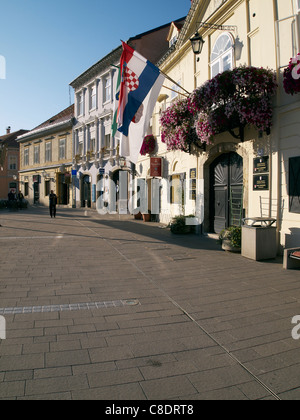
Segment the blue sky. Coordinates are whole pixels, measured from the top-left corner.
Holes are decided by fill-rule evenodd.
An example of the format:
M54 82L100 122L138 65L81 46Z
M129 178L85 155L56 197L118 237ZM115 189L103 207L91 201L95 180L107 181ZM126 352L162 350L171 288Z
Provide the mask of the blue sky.
M21 129L32 129L52 116L69 106L69 83L84 71L119 45L121 39L126 40L136 35L187 15L190 7L190 0L132 0L128 1L118 0L0 0L0 66L4 56L6 67L6 78L2 80L0 71L0 135L5 134L8 126L14 131ZM73 93L71 99L73 103Z

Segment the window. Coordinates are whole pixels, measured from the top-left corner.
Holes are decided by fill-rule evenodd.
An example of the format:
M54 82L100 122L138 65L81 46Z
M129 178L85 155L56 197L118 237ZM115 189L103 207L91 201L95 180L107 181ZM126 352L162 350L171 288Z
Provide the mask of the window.
M29 184L30 183L26 182L24 184L24 195L26 198L29 194Z
M66 139L60 139L59 142L59 160L67 159L66 158Z
M169 47L172 47L177 41L177 35L174 35L169 42Z
M93 139L90 139L90 142L89 151L93 153L95 152L95 138L91 138Z
M179 91L180 93L180 87L178 86L181 86L181 80L179 80L176 85L175 83L171 88L172 89L171 94L171 101L178 97Z
M233 40L230 34L227 33L220 35L215 44L211 56L211 77L213 78L218 74L223 72L227 70L232 70L234 66L234 45Z
M80 116L78 115L83 115L83 92L80 92L77 96L77 115Z
M50 180L46 180L48 181L45 181L45 196L49 196L50 194Z
M104 146L106 149L110 148L110 141L111 137L110 134L106 134L108 135L105 135L105 142Z
M89 109L91 110L96 108L96 87L95 85L90 88L90 105Z
M25 148L24 151L24 166L29 166L29 148Z
M104 103L110 101L111 99L111 77L109 76L105 79L104 84L105 82L104 89Z
M82 156L83 152L83 142L79 142L78 144L77 151L77 155Z
M45 145L45 160L46 162L50 162L52 159L52 144L51 142L47 142Z
M9 170L17 170L17 156L9 156Z
M38 145L36 146L34 146L34 164L39 164L40 162L40 146Z

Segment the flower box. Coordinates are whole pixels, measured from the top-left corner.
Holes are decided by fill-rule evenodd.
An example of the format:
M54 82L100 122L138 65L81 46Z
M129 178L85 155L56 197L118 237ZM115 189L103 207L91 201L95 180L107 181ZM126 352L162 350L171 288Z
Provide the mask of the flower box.
M187 152L191 151L190 145L192 143L199 147L199 144L212 144L216 135L226 131L243 142L244 138L244 128L248 125L252 125L260 132L270 132L273 117L272 98L275 94L277 89L276 72L261 68L241 66L231 71L226 71L213 78L197 89L186 99L179 100L171 105L161 116L162 134L162 142L166 143L168 150L181 150ZM194 129L196 133L196 139L193 133ZM234 131L238 127L238 134Z

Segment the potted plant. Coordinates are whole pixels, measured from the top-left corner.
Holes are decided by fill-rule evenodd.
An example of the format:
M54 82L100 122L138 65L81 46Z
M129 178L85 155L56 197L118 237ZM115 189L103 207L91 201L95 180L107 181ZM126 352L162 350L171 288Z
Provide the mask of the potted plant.
M190 217L196 217L192 215L190 216L179 215L181 216L178 216L174 217L170 227L172 233L175 234L184 234L195 233L195 226L193 225L187 225L186 223L186 219Z
M134 214L134 218L137 220L141 220L142 218L142 213L140 212L136 213L138 214Z
M237 226L232 226L225 229L223 229L220 233L218 243L222 244L222 249L226 251L234 252L238 253L241 252L241 227Z
M150 222L151 220L151 212L149 209L147 213L143 213L142 216L144 222Z

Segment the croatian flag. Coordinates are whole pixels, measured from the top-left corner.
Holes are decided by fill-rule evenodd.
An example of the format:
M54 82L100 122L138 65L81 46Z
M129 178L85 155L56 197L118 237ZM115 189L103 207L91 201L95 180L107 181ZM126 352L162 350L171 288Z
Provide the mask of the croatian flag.
M165 78L160 72L158 68L129 46L122 41L123 49L120 65L121 69L121 82L118 113L118 131L122 133L120 148L120 155L128 157L131 162L136 163L142 146L143 140L148 130L151 117L160 91Z

